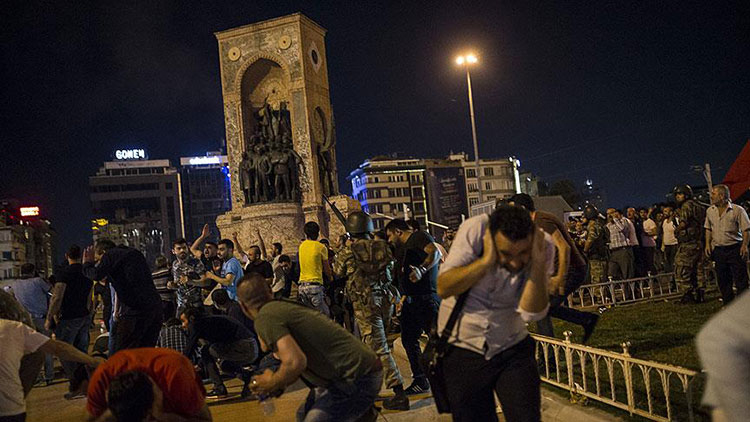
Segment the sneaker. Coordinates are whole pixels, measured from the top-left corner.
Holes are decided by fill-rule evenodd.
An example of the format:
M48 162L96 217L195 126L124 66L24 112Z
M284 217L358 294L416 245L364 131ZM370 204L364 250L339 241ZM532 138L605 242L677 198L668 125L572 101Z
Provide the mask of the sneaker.
M409 400L405 391L404 393L398 394L391 398L383 401L383 406L385 409L392 410L407 411L410 409L410 405Z
M588 340L592 334L599 319L599 315L595 314L589 314L591 315L586 323L583 324L584 331L584 335L582 341L583 344L587 343Z
M406 389L404 391L406 395L412 395L426 393L430 391L429 381L425 380L420 381L415 379L412 384Z
M74 400L84 398L86 397L86 393L84 391L78 390L76 391L71 391L64 394L64 398L67 400Z
M221 385L223 386L216 387L212 390L207 393L206 396L208 398L217 398L226 397L228 394L225 386Z

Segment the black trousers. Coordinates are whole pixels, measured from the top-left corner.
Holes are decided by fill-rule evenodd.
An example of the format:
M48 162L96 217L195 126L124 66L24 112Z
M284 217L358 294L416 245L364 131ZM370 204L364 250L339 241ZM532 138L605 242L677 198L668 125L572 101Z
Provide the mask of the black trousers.
M421 297L409 296L403 306L400 318L402 343L408 358L413 378L423 380L426 376L421 366L422 356L422 350L419 341L419 339L423 333L430 335L433 327L436 324L439 306L437 298L431 295L426 295Z
M160 306L148 312L133 313L119 316L111 334L113 343L112 352L114 353L120 350L127 349L149 347L155 347L161 327L163 314L163 311Z
M26 413L22 413L22 414L6 416L0 416L0 422L25 422L26 418Z
M589 313L570 308L566 304L567 297L579 287L584 281L586 277L586 266L578 268L570 268L566 276L566 281L565 290L563 295L550 295L549 302L549 310L547 315L541 320L537 322L537 327L540 334L550 337L554 337L554 331L551 318L555 318L582 326L590 321L593 316Z
M712 257L716 265L717 283L722 296L724 305L726 305L734 299L733 284L737 287L738 295L748 288L748 283L747 264L740 254L741 243L730 246L716 246L713 251Z
M541 404L540 381L537 364L534 355L535 343L531 337L527 337L523 341L488 360L480 354L450 345L443 361L447 393L454 422L469 421L497 421L493 391L499 398L506 422L541 422Z
M665 265L665 271L670 272L674 271L674 262L675 256L677 249L677 244L673 245L664 245Z

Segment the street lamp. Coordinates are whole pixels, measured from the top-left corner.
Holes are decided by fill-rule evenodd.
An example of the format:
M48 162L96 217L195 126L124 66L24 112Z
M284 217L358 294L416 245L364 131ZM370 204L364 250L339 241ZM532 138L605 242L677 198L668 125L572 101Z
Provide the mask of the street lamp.
M480 177L480 166L476 128L474 112L472 91L471 84L470 71L469 67L479 61L476 55L470 53L465 55L459 56L456 59L456 64L465 67L467 80L469 105L470 111L470 116L472 128L473 145L474 149L475 167L477 183L477 188L479 199L478 203L482 203L482 187Z

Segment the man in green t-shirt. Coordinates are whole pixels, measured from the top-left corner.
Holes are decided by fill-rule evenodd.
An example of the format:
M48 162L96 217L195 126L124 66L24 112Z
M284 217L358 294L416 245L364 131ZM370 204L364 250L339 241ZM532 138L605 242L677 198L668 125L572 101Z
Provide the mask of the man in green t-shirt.
M381 388L383 373L380 361L374 352L344 329L316 310L285 300L274 300L267 282L259 274L252 273L245 276L238 286L238 300L244 313L253 320L263 350L274 352L282 363L276 372L267 369L263 374L254 377L251 383L251 389L258 394L272 394L284 389L301 377L316 388L311 388L308 398L298 411L298 421L376 421L377 415L373 404Z

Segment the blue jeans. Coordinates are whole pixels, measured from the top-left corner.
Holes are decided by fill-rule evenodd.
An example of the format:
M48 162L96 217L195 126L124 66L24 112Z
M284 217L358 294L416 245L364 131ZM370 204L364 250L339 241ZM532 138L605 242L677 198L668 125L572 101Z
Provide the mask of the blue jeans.
M85 316L79 318L60 320L55 330L55 334L58 340L70 344L83 353L88 353L89 337L89 332L90 316ZM77 369L81 364L74 362L66 361L62 361L62 366L69 380L73 380L74 374Z
M318 310L326 316L330 316L329 308L325 300L325 291L323 286L318 284L300 284L298 290L298 300L303 304L314 309Z
M342 382L333 383L326 388L320 387L311 389L306 401L299 408L297 414L297 422L324 422L328 421L337 422L354 422L367 413L373 406L381 387L383 375L382 368L361 376L352 383Z
M53 355L49 354L45 354L44 369L44 375L45 381L49 382L53 381L54 377L54 368ZM45 317L39 318L34 317L33 320L36 330L40 333L48 337L51 337L51 332L45 329L44 325L45 323Z

